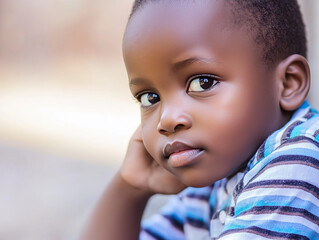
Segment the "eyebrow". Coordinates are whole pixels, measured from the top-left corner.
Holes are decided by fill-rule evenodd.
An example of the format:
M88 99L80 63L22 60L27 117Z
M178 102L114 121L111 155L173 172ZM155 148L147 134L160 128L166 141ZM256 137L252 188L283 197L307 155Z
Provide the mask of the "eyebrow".
M217 62L211 58L194 57L191 57L174 63L173 64L173 68L174 70L178 70L179 69L195 63L208 63Z
M141 85L146 84L149 82L145 79L141 78L134 78L130 80L129 83L130 86L135 85L135 86L137 85Z

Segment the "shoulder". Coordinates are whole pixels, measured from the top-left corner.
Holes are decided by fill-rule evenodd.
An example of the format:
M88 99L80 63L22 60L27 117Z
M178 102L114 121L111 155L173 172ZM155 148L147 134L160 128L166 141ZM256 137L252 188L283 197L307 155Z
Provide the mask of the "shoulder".
M277 237L281 237L287 239L317 239L319 235L319 154L318 141L314 138L305 134L287 139L277 148L253 166L246 174L234 195L235 199L234 218L226 227L223 236L227 239L232 239L237 234L241 234L245 237L235 239L248 239L248 236Z
M261 229L264 233L264 236L268 237L273 234L280 236L289 237L293 238L303 236L313 240L315 236L319 238L319 127L319 118L317 113L310 108L304 110L288 124L284 128L279 130L267 139L251 161L243 177L234 194L235 204L234 219L228 227L227 234L243 232L260 235Z
M268 193L274 195L277 191L282 192L286 189L290 195L294 195L300 190L311 192L316 195L319 191L319 115L309 108L304 114L297 118L288 125L266 140L254 157L246 171L244 178L242 179L240 192L250 192L250 194L261 194L263 195ZM254 191L258 188L258 193Z
M248 164L242 184L245 186L261 175L264 178L271 179L276 178L275 172L279 174L278 178L295 171L300 172L307 170L318 168L319 156L319 115L317 111L312 108L306 103L296 112L292 118L286 125L269 136L258 150L255 155Z
M248 177L243 179L241 191L238 195L238 202L248 202L262 206L267 203L278 206L285 206L293 203L297 206L303 206L304 208L311 207L312 203L316 206L317 217L319 214L319 150L317 145L313 144L313 140L305 137L300 141L296 142L292 142L275 151L263 160L268 164L259 163L262 165L260 166L256 165L256 168L261 167L255 173ZM308 199L310 205L305 205L303 200ZM247 208L249 204L245 204Z

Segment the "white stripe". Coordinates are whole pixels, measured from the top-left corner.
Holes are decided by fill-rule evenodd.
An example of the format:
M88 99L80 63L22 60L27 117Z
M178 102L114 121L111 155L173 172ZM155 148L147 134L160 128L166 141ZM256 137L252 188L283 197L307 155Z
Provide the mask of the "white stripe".
M299 180L307 182L313 185L318 187L319 181L319 170L309 166L297 164L290 164L288 165L277 165L273 167L267 169L255 178L252 182L253 183L261 181L270 180Z
M187 240L210 240L209 231L204 229L194 227L194 226L187 224L184 227L185 235L187 236Z
M319 207L319 199L310 193L301 189L293 188L258 188L243 192L241 193L238 199L238 202L251 198L258 196L259 198L272 196L273 195L277 197L278 196L290 197L292 196L301 199L301 200L310 202L316 206Z
M271 157L273 153L278 153L290 151L293 155L295 148L302 149L313 150L319 154L319 149L314 144L307 142L300 142L296 143L293 143L282 147L276 150L271 154L267 157L256 164L244 177L244 181L243 182L245 187L249 181L256 175L257 175L259 171L265 167L265 161L269 161L269 157Z
M168 219L163 216L159 214L157 214L152 217L145 223L148 223L144 225L145 229L149 229L154 230L155 233L158 229L160 233L161 232L165 231L166 233L165 234L166 236L168 232L171 236L174 236L178 238L179 239L184 239L184 236L182 232L178 229L174 227Z
M304 149L313 150L317 152L319 151L318 147L312 143L310 142L305 141L303 142L293 142L290 144L285 145L274 151L274 152L278 153L289 150L296 149L296 148L300 149ZM294 153L293 151L292 153Z
M294 117L293 115L294 120L298 120L303 121L301 120L306 118L302 117L307 114L309 112L310 108L311 107L305 107L307 108L297 110L295 113Z
M184 200L185 206L186 206L190 207L189 206L193 207L197 209L200 209L200 211L207 212L210 210L209 202L205 200L196 198L186 197L182 200Z
M309 128L306 132L306 135L312 137L310 138L314 139L314 135L315 131L319 129L319 121L317 120L312 122L314 122Z
M261 236L252 233L244 232L235 232L237 233L227 235L220 238L218 239L221 240L249 240L269 240L269 238L265 238Z
M260 170L264 167L264 163L263 165L261 165L260 161L256 166L252 167L254 168L252 169L248 172L247 173L244 177L243 181L243 185L246 186L249 181L255 176L257 175Z

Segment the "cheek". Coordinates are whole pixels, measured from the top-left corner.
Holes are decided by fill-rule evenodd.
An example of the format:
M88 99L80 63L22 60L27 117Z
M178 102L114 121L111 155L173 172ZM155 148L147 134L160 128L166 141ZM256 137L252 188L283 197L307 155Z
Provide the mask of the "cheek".
M142 117L141 125L142 127L142 139L145 147L148 152L152 157L154 159L158 162L160 162L159 159L160 155L159 154L160 145L159 147L159 135L157 131L157 123L154 117L148 116L150 117Z
M250 158L256 151L270 132L272 128L271 117L270 111L260 105L259 100L253 101L249 97L243 96L236 96L234 93L232 101L226 99L226 98L212 105L211 109L207 114L205 119L202 119L202 125L205 125L208 137L207 142L211 144L213 153L225 163L227 162L230 164L239 165Z

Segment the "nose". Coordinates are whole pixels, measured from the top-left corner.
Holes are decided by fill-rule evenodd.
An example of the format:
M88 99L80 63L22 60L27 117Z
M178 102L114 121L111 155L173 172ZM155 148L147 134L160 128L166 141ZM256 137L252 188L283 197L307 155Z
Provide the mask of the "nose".
M187 129L191 128L192 124L192 119L190 115L183 110L183 106L180 105L182 104L178 104L174 103L176 104L167 104L166 106L162 105L162 110L160 119L157 128L158 132L164 135L174 133L182 129Z

